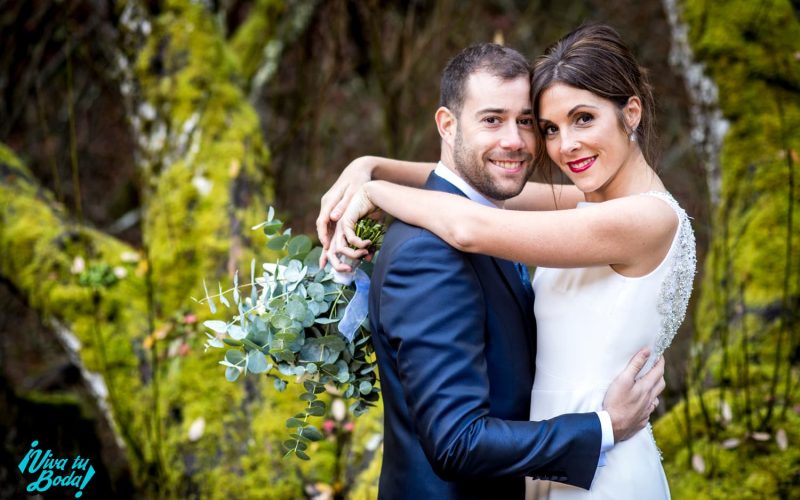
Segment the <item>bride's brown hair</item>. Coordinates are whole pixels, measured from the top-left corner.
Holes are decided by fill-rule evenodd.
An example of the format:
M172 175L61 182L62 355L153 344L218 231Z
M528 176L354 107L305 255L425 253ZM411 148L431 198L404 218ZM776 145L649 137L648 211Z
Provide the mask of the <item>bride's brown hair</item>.
M542 93L554 84L562 83L578 89L586 90L600 97L610 100L618 106L620 125L628 134L635 133L635 137L646 161L655 168L655 132L654 128L655 105L651 86L647 78L646 70L639 65L617 32L609 26L600 24L582 25L552 45L536 61L533 72L531 89L534 115L539 118L539 101ZM633 95L641 100L642 110L640 122L634 131L626 126L622 116L622 109ZM535 159L537 168L547 172L552 164L544 144L541 130L538 131Z

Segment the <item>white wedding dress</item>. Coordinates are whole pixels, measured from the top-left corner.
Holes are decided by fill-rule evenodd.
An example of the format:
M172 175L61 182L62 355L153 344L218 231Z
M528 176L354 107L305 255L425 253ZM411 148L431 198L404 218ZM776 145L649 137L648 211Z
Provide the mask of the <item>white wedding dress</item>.
M655 270L643 277L629 278L616 273L610 266L572 269L537 268L533 281L538 338L535 381L532 389L531 420L543 420L567 413L600 411L607 387L641 347L652 347L653 354L641 374L646 372L669 345L684 317L695 271L695 239L687 215L667 192L644 193L668 202L679 218L679 226L667 256ZM670 495L659 452L649 426L629 439L616 444L606 455L605 465L598 467L590 490L549 481L527 479L526 498L557 500L582 499L668 499ZM580 209L592 209L592 203L580 203Z

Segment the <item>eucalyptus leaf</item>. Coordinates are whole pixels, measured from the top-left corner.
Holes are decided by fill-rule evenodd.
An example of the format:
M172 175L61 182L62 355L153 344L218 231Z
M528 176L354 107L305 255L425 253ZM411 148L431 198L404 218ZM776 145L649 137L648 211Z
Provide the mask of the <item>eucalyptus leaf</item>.
M323 439L323 434L313 426L309 425L310 426L304 427L302 432L302 436L305 437L311 441L319 441Z
M319 260L321 256L322 252L322 247L313 247L305 257L303 263L308 269L310 274L315 275L320 271Z
M312 416L316 416L319 417L324 415L324 409L317 407L309 407L306 411L308 415Z
M305 426L303 421L296 418L288 418L286 422L286 426L289 428L301 427Z
M251 259L251 293L250 297L251 297L252 304L256 304L255 303L257 299L257 295L255 275L255 271L256 263L255 259Z
M307 273L307 267L303 266L301 262L297 260L291 260L284 274L285 279L286 278L287 282L295 284L305 277Z
M289 235L280 235L272 238L268 241L267 246L269 249L276 250L282 250L284 246L289 239ZM265 231L266 233L266 226Z
M207 344L212 347L219 348L225 347L223 341L207 333L206 334L208 338L207 343Z
M298 451L295 451L295 455L299 458L306 461L310 460L310 457L304 452L300 450L296 450Z
M318 283L310 283L307 287L307 292L309 296L312 300L316 302L320 302L324 301L325 295L325 290L324 286Z
M328 324L335 323L339 321L339 319L333 318L327 318L321 317L323 318L317 318L315 321L316 324L321 324L323 325Z
M280 392L284 391L287 385L286 381L283 380L279 378L275 378L274 381L274 386L277 391Z
M278 369L280 373L284 375L289 376L293 375L293 367L287 363L283 362L278 364Z
M203 325L212 330L218 333L226 333L227 329L227 323L223 321L215 320L208 320L203 323Z
M338 372L336 376L337 380L341 383L347 383L350 379L350 375L349 368L346 362L339 360L335 363L338 368Z
M223 292L221 285L221 283L218 283L219 287L219 294L220 302L227 307L230 307L230 304L226 298Z
M278 330L284 330L290 327L292 323L291 319L288 315L284 314L277 314L270 319L270 324Z
M304 442L294 439L292 440L288 440L283 443L283 446L287 449L291 451L298 450L303 451L307 449L308 445Z
M235 340L240 340L246 338L246 332L238 325L233 324L228 327L228 335Z
M270 236L276 234L281 230L282 226L282 222L273 220L273 221L264 222L262 227L265 235Z
M230 382L235 382L238 378L241 372L239 368L231 366L230 366L226 368L225 375L226 379Z
M264 354L259 351L253 350L247 354L247 358L246 364L247 370L255 374L266 372L268 369L268 363L266 358Z
M216 314L217 311L216 306L212 297L210 297L205 280L203 280L203 284L205 293L205 297L208 302L210 311L212 314Z
M296 320L301 320L306 317L307 308L306 303L299 299L292 298L289 302L286 307L286 311L291 319Z
M245 356L240 350L236 349L230 349L226 351L225 358L226 361L234 365L238 365L245 361Z
M311 250L312 243L309 237L303 234L291 238L287 246L287 251L289 255L293 255L306 254Z

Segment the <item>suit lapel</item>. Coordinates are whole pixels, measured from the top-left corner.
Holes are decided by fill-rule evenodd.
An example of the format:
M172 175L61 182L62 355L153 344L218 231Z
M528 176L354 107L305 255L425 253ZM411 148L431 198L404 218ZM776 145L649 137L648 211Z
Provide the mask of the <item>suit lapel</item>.
M506 284L510 289L525 317L529 319L533 305L530 299L532 294L526 292L519 274L515 268L513 263L507 260L492 257L492 259L499 270Z
M488 257L493 261L504 281L511 291L526 318L529 318L533 307L530 296L525 290L519 275L516 270L512 262L500 258ZM455 186L449 182L435 174L431 173L426 183L425 188L427 189L446 192L466 197L464 193Z

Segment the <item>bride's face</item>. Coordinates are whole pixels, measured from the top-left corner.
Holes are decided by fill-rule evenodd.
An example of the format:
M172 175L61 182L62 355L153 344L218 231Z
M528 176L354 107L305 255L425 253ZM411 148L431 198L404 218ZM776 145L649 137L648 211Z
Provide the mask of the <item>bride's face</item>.
M596 194L591 197L598 201L607 198L604 194L621 177L625 177L639 149L626 130L633 130L639 121L640 108L636 97L632 97L627 105L621 109L614 103L585 90L558 83L546 89L540 96L538 124L543 136L548 155L582 192Z

